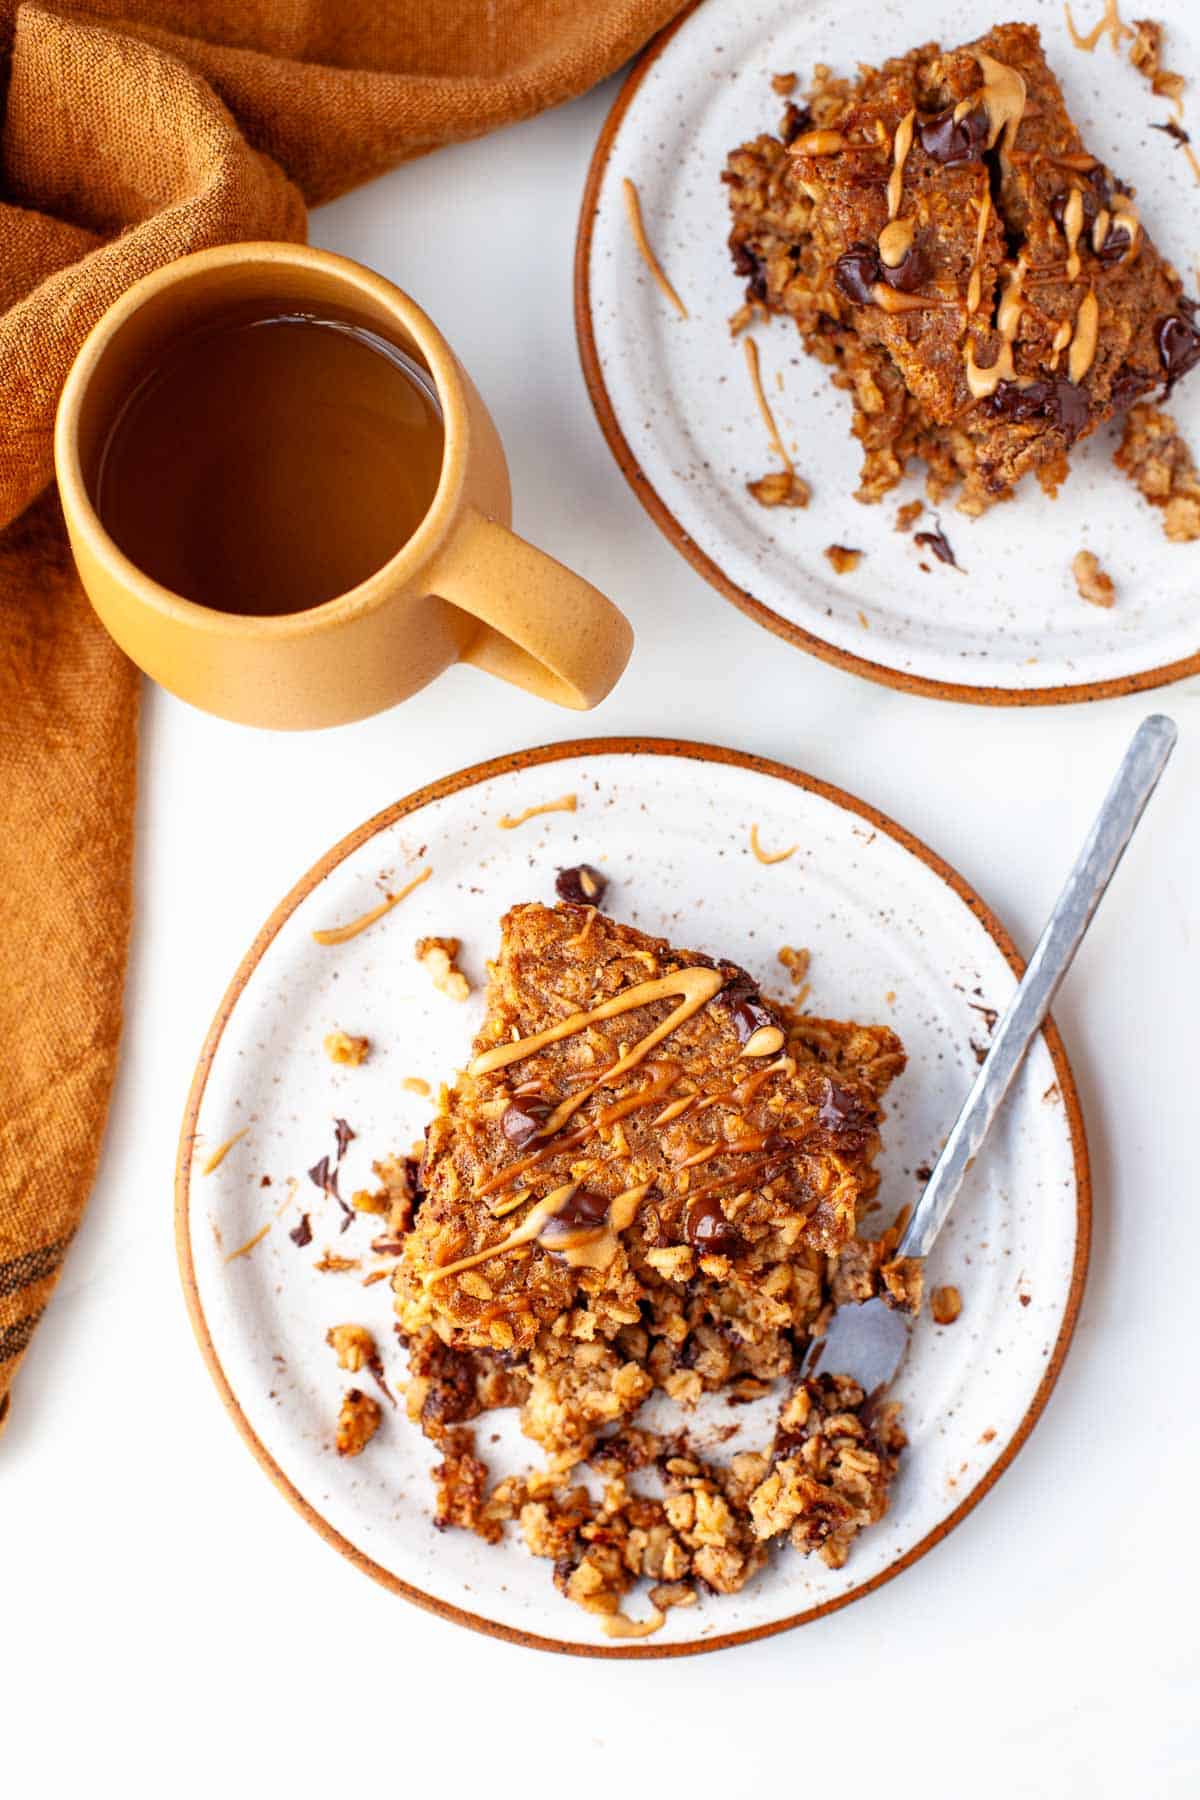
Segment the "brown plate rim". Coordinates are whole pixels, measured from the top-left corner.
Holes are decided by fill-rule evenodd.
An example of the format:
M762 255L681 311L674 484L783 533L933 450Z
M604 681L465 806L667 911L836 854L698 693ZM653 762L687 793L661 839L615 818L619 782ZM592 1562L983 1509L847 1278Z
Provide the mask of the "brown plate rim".
M319 859L272 912L238 967L210 1026L193 1076L180 1137L175 1180L175 1225L177 1256L189 1318L207 1368L240 1435L277 1488L325 1541L383 1586L443 1618L522 1647L611 1659L659 1658L699 1654L760 1640L842 1609L914 1564L968 1515L1010 1465L1041 1414L1058 1377L1076 1325L1088 1267L1092 1213L1090 1165L1083 1116L1074 1077L1060 1035L1049 1018L1043 1028L1068 1120L1076 1178L1076 1250L1063 1320L1043 1377L1003 1454L946 1519L888 1567L845 1594L777 1621L701 1640L676 1644L593 1645L545 1637L497 1622L433 1596L400 1579L346 1539L292 1483L257 1436L224 1373L204 1315L191 1253L189 1213L191 1170L199 1109L226 1024L267 948L301 902L348 856L376 834L433 802L500 775L569 759L615 754L667 756L739 767L804 789L857 816L913 854L945 882L986 929L1019 980L1025 966L1007 931L963 877L923 842L873 806L827 782L767 757L705 743L649 737L596 737L559 742L482 761L428 784L372 816Z
M839 669L912 695L977 705L1023 707L1071 704L1121 697L1163 686L1200 672L1200 649L1188 656L1143 672L1090 682L1029 689L984 686L950 682L894 669L838 647L792 622L731 580L714 560L693 541L655 489L621 430L603 377L593 331L590 289L590 257L599 190L621 122L648 70L704 0L692 0L685 10L653 39L629 71L605 121L591 159L584 188L577 231L574 266L574 306L576 337L585 381L601 431L621 471L643 508L668 540L709 584L750 618L779 637Z

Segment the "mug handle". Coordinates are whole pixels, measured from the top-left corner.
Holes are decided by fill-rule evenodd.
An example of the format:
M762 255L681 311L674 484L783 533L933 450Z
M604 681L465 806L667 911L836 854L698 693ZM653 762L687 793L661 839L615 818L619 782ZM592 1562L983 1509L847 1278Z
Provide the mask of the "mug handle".
M538 696L577 710L593 708L609 693L626 666L634 643L631 626L615 605L590 584L504 526L469 506L427 577L430 591L474 617L486 628L468 645L462 660Z

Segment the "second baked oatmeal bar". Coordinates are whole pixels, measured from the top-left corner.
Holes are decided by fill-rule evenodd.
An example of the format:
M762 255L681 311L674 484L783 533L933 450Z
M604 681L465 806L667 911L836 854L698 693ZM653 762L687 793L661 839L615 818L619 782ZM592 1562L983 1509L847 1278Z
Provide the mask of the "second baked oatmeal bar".
M898 483L911 456L925 460L934 501L962 481L961 511L980 514L1032 471L1051 494L1064 478L1072 445L1159 384L1171 385L1200 361L1200 337L1178 277L1145 233L1133 192L1083 146L1033 25L1004 23L960 50L925 45L845 82L822 71L805 108L789 103L779 137L764 135L732 152L725 174L734 221L730 241L736 271L748 278L747 307L795 317L808 349L831 366L855 399L854 432L866 450L859 500L874 502Z

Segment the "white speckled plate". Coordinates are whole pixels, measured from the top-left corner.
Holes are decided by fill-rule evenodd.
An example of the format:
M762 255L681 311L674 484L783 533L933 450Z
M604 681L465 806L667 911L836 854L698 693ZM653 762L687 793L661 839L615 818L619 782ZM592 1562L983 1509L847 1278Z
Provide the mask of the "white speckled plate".
M725 247L730 221L720 175L730 148L777 125L783 103L768 84L771 73L796 70L805 82L818 61L843 74L930 40L960 44L1012 15L1037 24L1084 142L1136 188L1148 231L1192 287L1200 242L1200 192L1183 153L1153 125L1170 117L1169 107L1106 41L1090 56L1071 47L1059 0L1027 0L1010 10L991 0L964 0L952 12L930 0L880 0L853 8L832 0L705 0L651 45L628 79L600 138L585 191L576 260L576 315L585 373L602 428L636 494L673 543L728 598L776 633L847 669L923 695L1000 704L1032 704L1096 698L1161 684L1200 669L1199 547L1168 544L1155 511L1111 465L1119 429L1103 427L1073 458L1073 474L1053 501L1029 480L1016 499L974 522L946 507L941 521L967 576L942 565L893 528L898 504L922 493L916 473L879 507L856 504L860 446L849 436L850 403L806 353L790 320L755 326L766 391L786 442L814 493L807 510L761 509L744 485L778 464L771 455L743 359L726 323L744 296ZM1200 108L1189 99L1200 77L1200 13L1190 0L1162 0L1169 65L1191 76L1185 120L1200 141ZM620 186L626 176L637 184L649 238L691 315L680 319L649 277L629 233ZM1069 565L1079 547L1092 549L1117 582L1118 604L1106 612L1079 599ZM1175 390L1169 409L1200 450L1200 375ZM822 552L834 542L866 552L854 572L835 576ZM1102 0L1076 0L1075 17L1091 26Z
M784 944L810 948L813 1011L894 1024L910 1058L888 1101L882 1198L885 1217L913 1198L969 1084L991 1015L1012 994L1016 953L977 897L926 849L862 803L786 768L728 751L657 741L596 740L519 754L453 776L382 813L333 849L283 902L254 943L219 1010L196 1074L183 1131L178 1176L178 1242L187 1297L206 1360L241 1431L278 1485L328 1540L387 1585L462 1622L545 1648L644 1656L710 1648L789 1626L856 1597L915 1560L955 1523L1005 1468L1041 1410L1065 1353L1083 1287L1089 1219L1086 1147L1069 1066L1053 1030L1037 1042L938 1247L929 1278L959 1285L965 1310L950 1329L921 1319L900 1387L910 1440L887 1519L860 1539L843 1571L787 1552L740 1594L670 1613L664 1631L642 1644L614 1646L553 1588L550 1569L513 1541L494 1549L461 1532L438 1533L431 1522L430 1445L395 1411L361 1457L339 1461L330 1443L345 1376L323 1342L331 1324L363 1321L375 1330L391 1380L404 1379L385 1281L363 1287L379 1222L362 1215L342 1234L338 1209L305 1175L332 1148L335 1115L352 1125L341 1191L369 1184L371 1160L420 1138L430 1103L402 1086L413 1075L435 1085L464 1062L482 1000L457 1005L436 991L412 954L419 934L458 935L466 972L479 984L504 910L519 899L551 898L556 868L588 859L611 876L610 910L643 928L743 963L771 989L786 985L776 952ZM311 933L359 916L426 865L433 875L368 930L335 948L318 945ZM484 1420L482 1449L498 1469L535 1461L509 1413ZM371 1058L359 1069L332 1066L321 1045L334 1028L371 1038ZM570 792L579 806L501 831L497 819ZM350 1273L317 1273L313 1263L326 1248L363 1261ZM764 867L749 849L752 823L765 849L799 846L788 860ZM311 1215L311 1245L290 1240L303 1212ZM244 1130L213 1172L204 1173L217 1147Z

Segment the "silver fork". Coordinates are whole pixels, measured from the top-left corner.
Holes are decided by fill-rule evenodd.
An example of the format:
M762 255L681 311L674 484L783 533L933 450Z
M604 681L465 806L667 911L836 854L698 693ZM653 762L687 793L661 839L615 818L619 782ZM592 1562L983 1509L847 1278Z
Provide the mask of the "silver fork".
M1178 736L1174 722L1161 714L1144 719L1133 738L1018 987L995 1032L993 1042L895 1251L897 1258L928 1256L1029 1046L1041 1026L1171 754ZM835 1312L825 1335L811 1345L804 1369L852 1376L868 1395L877 1395L895 1376L908 1349L912 1318L877 1297L862 1304L843 1306Z

